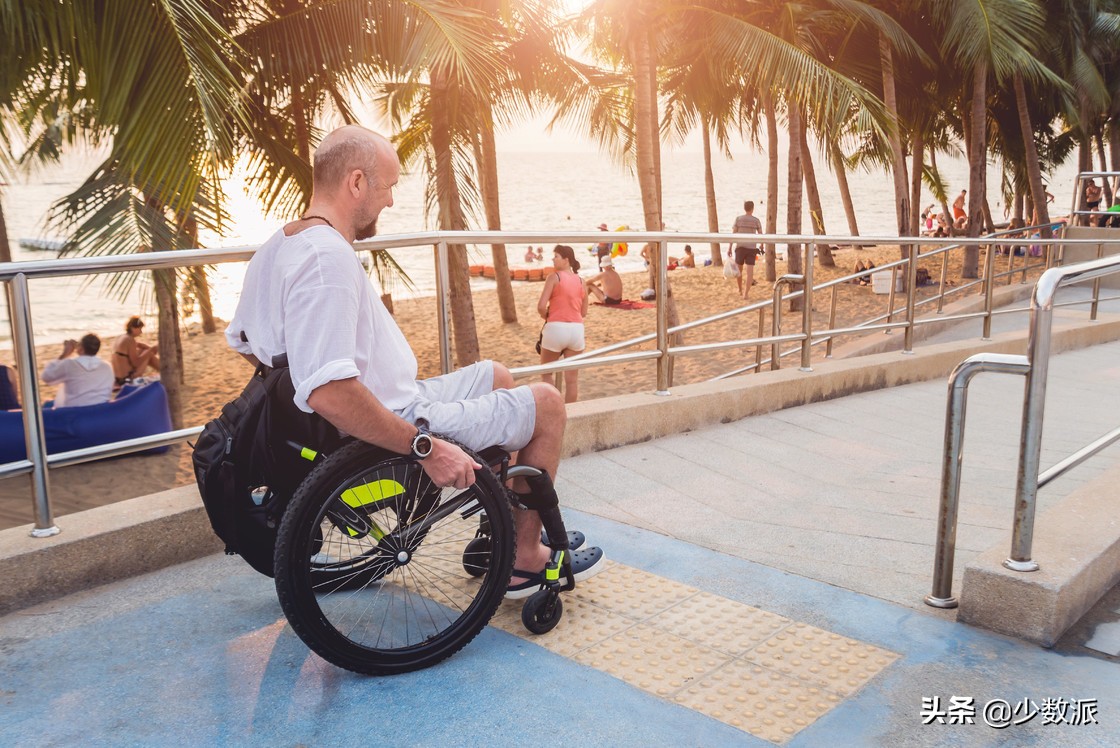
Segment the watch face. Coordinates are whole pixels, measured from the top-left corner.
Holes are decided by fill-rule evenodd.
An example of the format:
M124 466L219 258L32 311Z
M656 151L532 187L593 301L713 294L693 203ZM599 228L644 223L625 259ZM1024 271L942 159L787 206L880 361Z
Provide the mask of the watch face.
M433 445L431 437L423 433L419 433L414 439L412 445L412 450L414 455L421 459L425 458L430 455Z

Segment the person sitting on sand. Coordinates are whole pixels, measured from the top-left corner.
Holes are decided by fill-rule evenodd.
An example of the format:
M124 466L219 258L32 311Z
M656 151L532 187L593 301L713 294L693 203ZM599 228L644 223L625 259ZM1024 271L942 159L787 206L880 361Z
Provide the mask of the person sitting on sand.
M597 300L605 305L616 305L622 302L623 286L621 278L614 268L612 259L609 255L602 258L600 262L600 273L588 279L586 283L588 294L595 296Z
M536 250L535 260L539 262L544 260L543 246L538 246Z
M112 366L116 386L119 387L131 380L144 375L148 367L158 374L160 363L158 356L158 345L149 345L140 341L139 337L142 333L144 322L139 316L131 316L125 325L125 334L118 336L113 345Z
M55 408L88 406L107 402L112 394L114 379L112 368L97 356L102 342L97 335L90 333L82 337L80 341L66 340L58 358L48 363L42 374L42 380L48 384L60 384L61 388L55 399Z
M685 268L695 268L695 260L692 249L690 245L685 245L684 250L685 255L679 262L680 267Z

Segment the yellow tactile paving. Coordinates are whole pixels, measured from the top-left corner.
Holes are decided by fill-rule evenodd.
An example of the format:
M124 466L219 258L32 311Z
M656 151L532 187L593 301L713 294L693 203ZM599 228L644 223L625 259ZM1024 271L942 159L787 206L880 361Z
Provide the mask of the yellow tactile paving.
M790 619L715 595L704 592L697 592L690 597L678 603L656 617L656 625L671 632L725 653L740 655L769 638L791 623Z
M661 697L668 697L683 686L730 662L731 658L701 645L649 625L638 624L574 656L577 661L608 673Z
M853 693L896 658L894 654L870 645L801 623L795 623L760 645L747 655L748 659L771 670L816 683L844 697Z
M695 710L771 742L782 744L843 701L898 658L894 653L621 564L609 563L606 570L564 595L564 617L551 633L536 637L525 630L520 621L522 601L505 601L493 619L492 625L613 676L653 694Z
M675 698L676 702L757 736L773 742L783 742L830 710L842 700L839 696L800 680L779 674L740 658L704 679L682 690Z

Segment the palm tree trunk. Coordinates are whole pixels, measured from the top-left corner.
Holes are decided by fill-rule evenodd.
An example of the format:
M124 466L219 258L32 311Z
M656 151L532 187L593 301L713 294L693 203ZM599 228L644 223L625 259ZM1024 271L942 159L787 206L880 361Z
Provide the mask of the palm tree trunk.
M1038 218L1040 224L1049 224L1050 220L1042 181L1040 163L1034 137L1034 133L1027 102L1024 83L1021 74L1016 73L1013 78L1013 83L1016 99L1021 133L1025 149L1025 162L1032 204L1038 208ZM1043 238L1050 238L1051 233L1048 227L1042 233Z
M971 108L968 126L970 134L968 145L969 169L968 222L967 234L970 238L979 236L983 211L986 157L986 91L987 63L981 60L974 70ZM979 246L974 244L965 247L962 274L962 278L978 278Z
M1114 116L1109 123L1109 145L1112 171L1120 171L1120 117ZM1120 177L1113 177L1112 179L1114 186L1114 194L1120 193Z
M465 228L456 182L452 157L449 112L453 109L455 96L448 83L449 77L445 69L437 68L431 72L430 88L431 92L432 128L431 142L435 161L437 199L439 207L439 225L442 230L461 230ZM453 336L457 364L460 368L480 360L479 349L471 291L469 284L469 270L465 245L454 245L449 248L449 279Z
M787 235L799 235L802 230L802 185L803 181L801 157L802 125L800 111L795 104L789 103L787 107L789 130L789 146L787 180ZM787 266L790 274L799 274L803 272L800 244L787 244ZM802 296L791 299L790 311L800 311L803 307ZM795 283L790 290L797 290L802 287Z
M657 92L656 85L656 65L648 32L637 33L631 48L631 62L634 79L634 103L635 111L636 159L639 185L643 207L645 227L646 231L663 231L661 197L660 146ZM664 298L657 301L666 304L667 324L672 328L680 323L670 284L666 283ZM650 264L651 271L659 267L662 260L655 245L651 253ZM678 345L683 342L683 333L672 336L673 343ZM671 382L673 369L670 364L669 377Z
M656 92L651 85L650 69L652 63L649 39L645 33L638 33L633 45L632 58L635 91L634 95L637 175L643 207L645 231L662 231L658 179L655 152L659 150L659 134L651 124L656 119Z
M183 364L181 356L181 342L179 334L177 283L174 270L159 270L152 273L156 301L158 306L158 336L161 382L167 394L169 410L173 429L184 428L182 408L182 390Z
M854 237L859 236L858 226L853 202L846 174L846 165L839 147L833 138L828 138L828 146L844 208L850 234Z
M773 235L777 233L778 194L779 190L778 179L779 162L778 153L778 134L775 107L771 92L766 92L763 96L763 101L767 131L768 173L767 186L766 233ZM766 278L769 282L773 282L777 279L776 268L775 245L768 247L765 254L766 266Z
M710 135L708 120L705 116L702 120L702 127L705 185L708 225L709 232L718 233L719 229L712 163ZM712 265L716 267L722 266L722 260L721 245L717 242L710 244Z
M807 141L807 128L801 127L800 139L801 155L805 187L810 207L810 213L814 234L819 235L827 234L815 171ZM818 262L821 267L835 267L835 261L828 245L824 243L816 243L815 250Z
M212 309L212 304L205 266L195 266L190 269L190 279L191 289L197 301L202 328L204 334L212 334L216 332L216 324ZM188 247L198 248L198 221L192 214L184 223L184 231L186 235Z
M905 161L901 141L901 123L898 112L891 46L885 35L879 33L879 51L884 94L884 102L890 117L890 126L888 137L891 152L893 181L894 185L898 234L901 237L908 235L910 209ZM905 246L900 246L901 257L906 258L908 250Z
M920 235L920 214L922 179L924 168L924 139L919 129L915 127L912 134L912 161L910 177L911 184L910 201L910 214L909 235L914 236Z
M493 113L489 103L480 98L477 102L479 107L480 137L474 139L477 145L476 158L479 175L479 185L487 221L487 225L490 230L497 231L501 229L501 217L499 197L497 160L494 133ZM505 244L491 245L499 305L502 322L508 324L517 322L517 313L508 264Z
M10 243L7 230L2 201L0 201L0 262L12 262ZM2 192L0 192L0 198L2 198Z
M1098 157L1101 171L1108 171L1108 168L1101 129L1098 129L1093 135L1098 153ZM1105 203L1105 207L1111 206L1113 202L1113 192L1111 182L1108 178L1102 179L1102 185Z

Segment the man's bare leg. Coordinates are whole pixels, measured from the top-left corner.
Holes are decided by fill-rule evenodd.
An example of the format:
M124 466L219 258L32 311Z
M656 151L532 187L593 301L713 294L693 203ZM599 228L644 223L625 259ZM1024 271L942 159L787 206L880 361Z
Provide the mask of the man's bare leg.
M742 298L747 299L750 293L751 288L753 284L753 278L754 266L750 264L743 264L740 278L743 282L745 289L742 293Z

